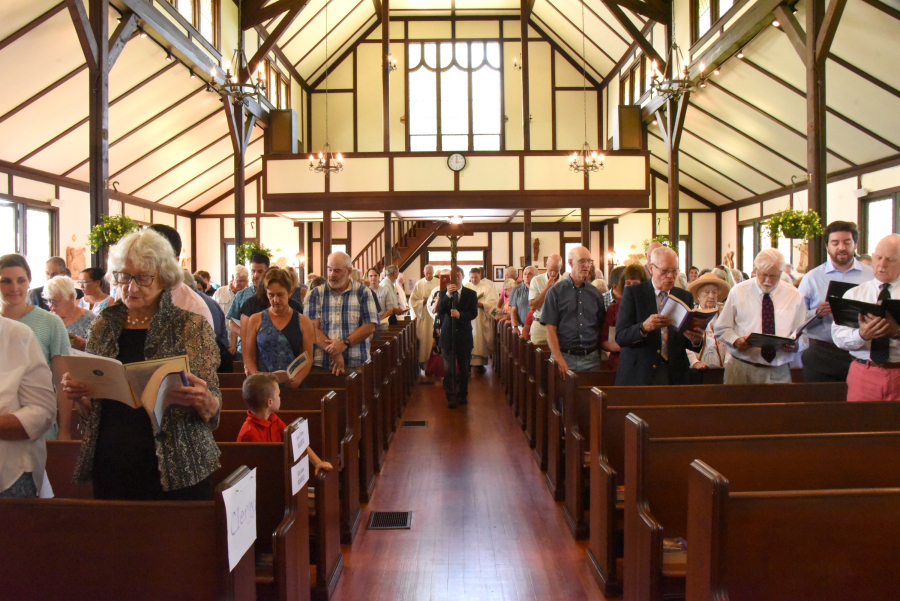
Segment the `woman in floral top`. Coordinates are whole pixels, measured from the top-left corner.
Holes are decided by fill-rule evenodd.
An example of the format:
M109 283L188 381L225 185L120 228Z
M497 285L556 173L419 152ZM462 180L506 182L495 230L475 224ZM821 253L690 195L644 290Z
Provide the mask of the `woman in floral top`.
M182 282L182 272L166 239L151 229L125 236L110 252L108 275L110 283L118 286L118 301L102 311L94 324L87 348L89 353L115 358L124 364L187 355L190 366L189 385L175 388L168 393L174 404L166 410L160 432L155 435L147 412L143 408L135 409L115 400L92 398L90 387L65 375L62 384L66 393L77 405L84 421L84 436L75 470L75 481L92 481L95 499L174 500L203 500L212 498L213 487L210 476L219 466L219 452L211 432L218 424L221 400L216 372L220 357L213 330L205 318L172 305L170 289Z

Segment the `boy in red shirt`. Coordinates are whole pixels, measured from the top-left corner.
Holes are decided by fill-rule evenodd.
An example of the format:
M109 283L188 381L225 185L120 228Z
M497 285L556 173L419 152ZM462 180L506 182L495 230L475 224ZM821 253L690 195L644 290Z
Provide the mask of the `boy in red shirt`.
M281 406L280 391L277 378L270 374L259 373L246 377L242 387L242 396L248 408L248 415L238 435L238 442L283 442L283 435L286 425L275 413ZM321 470L330 471L334 467L328 462L323 462L314 452L310 446L307 452L317 475Z

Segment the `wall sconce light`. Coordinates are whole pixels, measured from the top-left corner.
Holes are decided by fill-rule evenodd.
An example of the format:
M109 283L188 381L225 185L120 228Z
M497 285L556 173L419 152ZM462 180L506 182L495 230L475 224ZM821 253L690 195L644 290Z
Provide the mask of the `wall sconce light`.
M392 54L388 54L387 59L387 64L386 62L387 68L389 73L397 70L398 66L396 59L393 58Z
M614 269L617 265L616 257L616 253L614 250L607 253L607 264L610 271Z
M296 257L297 263L299 267L303 267L305 264L305 256L301 253L297 253L295 257Z
M521 60L520 60L522 55L521 54L517 57L513 57L514 69L515 69L521 72L523 68Z

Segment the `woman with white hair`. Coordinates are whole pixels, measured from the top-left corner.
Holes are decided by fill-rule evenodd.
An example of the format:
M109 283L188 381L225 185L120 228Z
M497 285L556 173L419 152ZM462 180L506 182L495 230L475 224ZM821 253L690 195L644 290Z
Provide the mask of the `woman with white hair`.
M90 329L98 315L87 309L77 306L75 286L71 278L64 276L56 276L47 282L43 288L42 296L47 302L51 312L61 318L69 335L71 346L83 352Z
M92 481L95 499L142 500L207 500L212 498L211 474L219 468L219 452L212 433L218 424L221 400L216 371L221 358L213 329L203 316L175 307L170 291L181 284L183 273L166 238L150 229L126 235L110 251L107 274L110 284L118 286L118 301L103 311L94 324L87 346L89 353L116 359L124 364L176 357L186 355L189 363L188 386L175 387L168 392L171 403L164 415L160 435L155 435L147 412L142 408L135 409L115 400L96 398L87 384L73 380L68 374L63 375L62 385L70 400L76 403L83 421L84 435L74 474L76 482Z

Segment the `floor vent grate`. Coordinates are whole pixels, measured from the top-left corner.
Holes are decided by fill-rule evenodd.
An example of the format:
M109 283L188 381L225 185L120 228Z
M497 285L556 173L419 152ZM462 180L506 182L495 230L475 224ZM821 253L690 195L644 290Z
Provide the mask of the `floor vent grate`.
M408 421L403 421L402 426L405 427L427 427L427 421L410 421L406 420Z
M406 511L398 511L376 512L373 511L370 516L367 528L371 530L411 529L411 524L412 512Z

